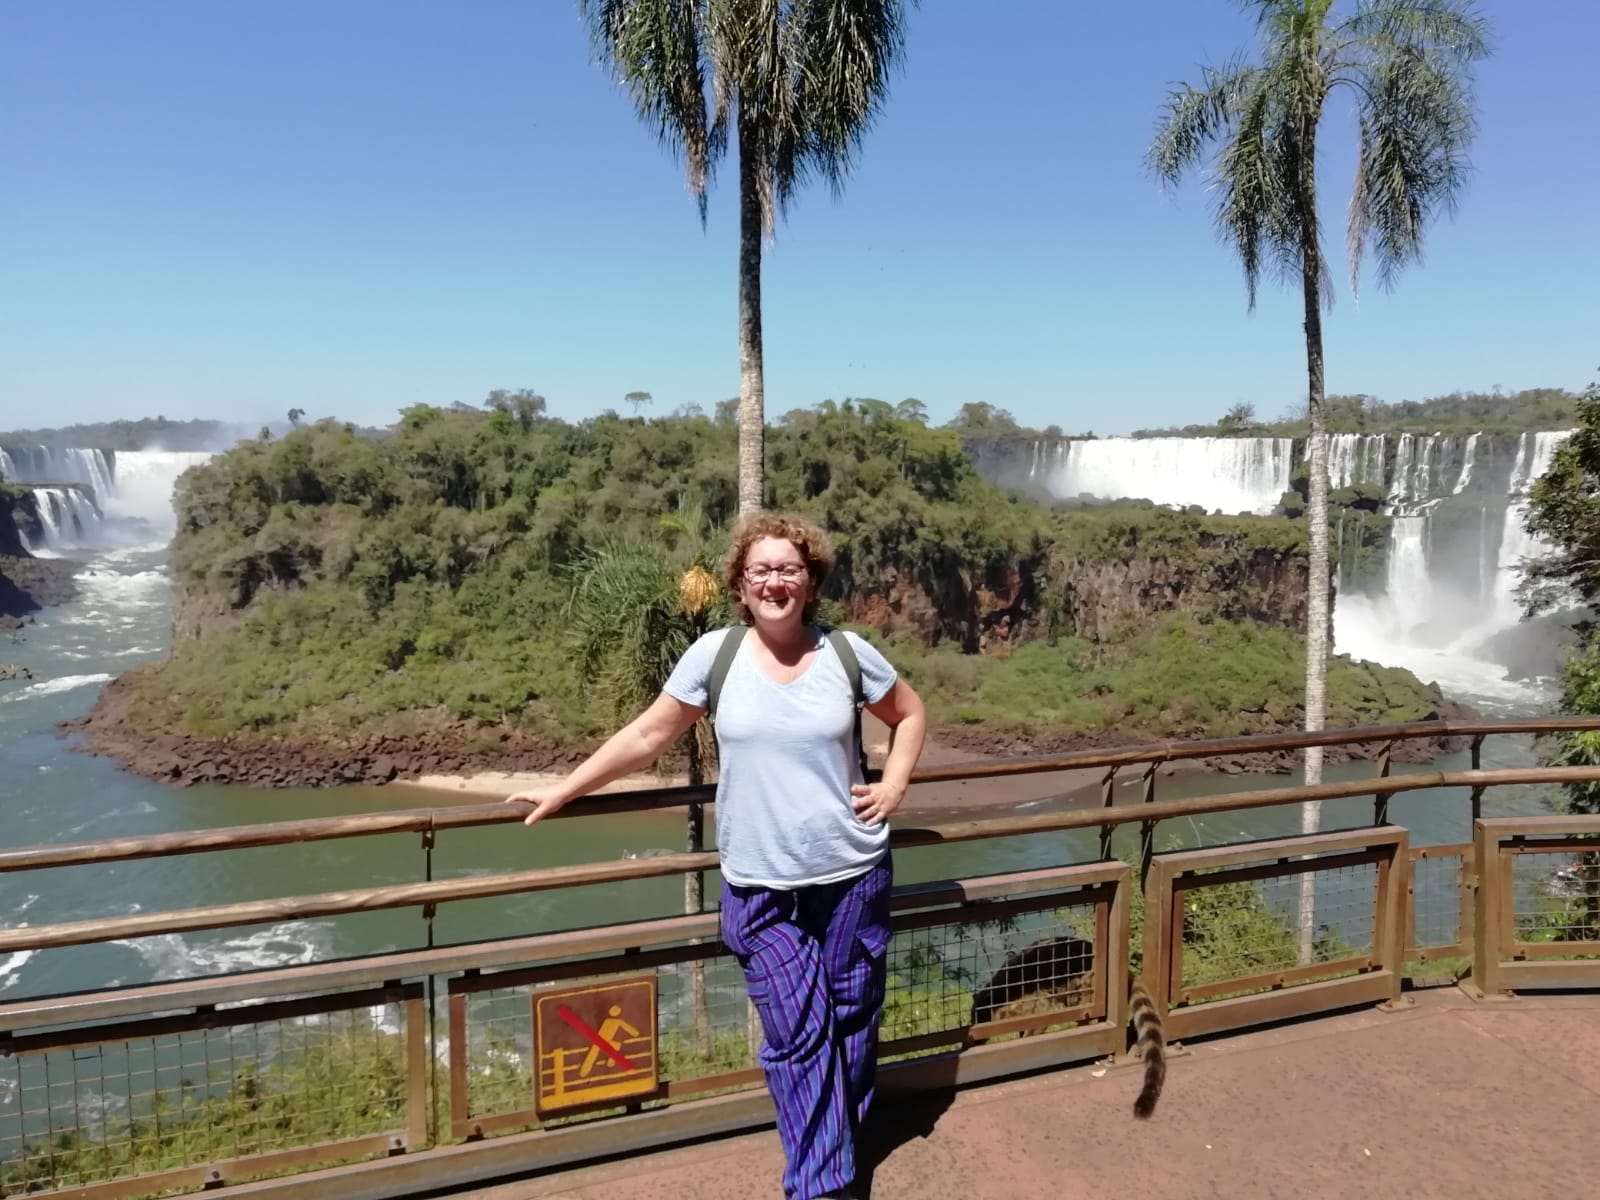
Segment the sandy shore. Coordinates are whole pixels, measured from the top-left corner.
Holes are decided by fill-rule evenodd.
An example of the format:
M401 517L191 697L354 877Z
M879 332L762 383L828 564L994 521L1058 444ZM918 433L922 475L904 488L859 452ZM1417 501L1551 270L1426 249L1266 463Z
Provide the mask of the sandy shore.
M900 811L905 814L962 808L1005 807L1097 788L1103 773L1095 768L1025 775L913 785ZM459 801L478 802L501 799L519 790L559 780L565 773L488 771L465 775L425 775L413 780L398 780L389 786L422 790ZM641 772L613 782L595 794L682 785L688 782L684 776ZM973 760L975 755L928 740L918 763L926 767ZM867 713L863 727L871 762L881 762L886 751L886 728Z

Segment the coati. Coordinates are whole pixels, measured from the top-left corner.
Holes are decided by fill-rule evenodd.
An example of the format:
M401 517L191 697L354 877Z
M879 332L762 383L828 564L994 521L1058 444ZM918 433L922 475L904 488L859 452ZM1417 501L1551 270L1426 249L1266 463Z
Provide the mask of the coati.
M1039 1014L1057 1009L1074 1007L1086 1001L1093 991L1094 943L1078 938L1051 936L1009 954L984 987L973 998L972 1024ZM1147 1118L1155 1111L1167 1075L1163 1022L1142 982L1136 977L1129 982L1130 1021L1136 1033L1135 1053L1144 1063L1144 1083L1133 1107L1136 1117Z

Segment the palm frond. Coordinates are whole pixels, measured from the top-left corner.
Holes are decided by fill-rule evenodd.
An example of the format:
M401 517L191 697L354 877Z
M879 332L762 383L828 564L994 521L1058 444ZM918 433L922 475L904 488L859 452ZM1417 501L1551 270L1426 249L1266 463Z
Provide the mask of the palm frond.
M678 615L677 583L661 547L652 544L611 539L589 548L573 563L574 589L567 610L568 629L581 679L594 686L611 704L620 719L630 719L655 697L689 642Z
M1299 287L1303 280L1303 264L1309 247L1316 253L1318 303L1324 308L1332 307L1334 296L1332 277L1326 261L1316 204L1317 187L1314 149L1304 145L1304 125L1291 111L1282 111L1267 137L1273 177L1277 185L1277 203L1268 210L1265 244L1270 253L1274 275L1281 284Z
M1432 52L1409 47L1380 55L1369 67L1359 95L1360 150L1347 224L1352 290L1358 288L1360 267L1370 236L1381 287L1390 288L1402 268L1421 261L1425 226L1440 211L1452 211L1468 175L1467 150L1477 129L1466 82L1447 60Z
M688 185L705 222L710 177L725 145L725 125L707 119L704 31L698 0L581 0L581 10L588 22L597 56L613 69L627 89L641 119L654 129L660 142L685 159Z
M1254 310L1263 263L1280 263L1284 254L1293 250L1285 244L1291 220L1284 211L1285 191L1281 177L1283 150L1274 134L1281 124L1273 110L1272 97L1266 88L1258 86L1241 102L1233 135L1217 153L1211 181L1217 192L1215 220L1219 236L1235 249L1246 277L1249 310Z
M1427 47L1445 56L1455 65L1464 66L1486 57L1490 50L1488 22L1480 16L1474 0L1361 0L1353 14L1336 29L1336 34L1342 41L1379 45Z
M837 196L853 166L856 152L887 95L889 77L902 59L905 42L903 5L897 0L806 0L796 5L794 21L799 31L799 92L809 118L806 153Z
M1319 20L1331 4L1331 0L1241 0L1243 9L1255 11L1257 27L1269 37L1269 41L1278 40L1292 33L1296 26L1308 20Z
M1245 97L1256 92L1258 71L1254 68L1235 63L1220 69L1203 68L1201 88L1184 85L1169 92L1156 133L1146 157L1149 167L1169 187L1176 186L1186 171L1200 162L1208 145L1229 136L1237 122Z

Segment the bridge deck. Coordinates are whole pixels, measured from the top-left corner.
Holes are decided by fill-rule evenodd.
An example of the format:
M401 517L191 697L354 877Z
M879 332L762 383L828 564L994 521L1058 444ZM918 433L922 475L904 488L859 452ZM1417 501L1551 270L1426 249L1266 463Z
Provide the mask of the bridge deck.
M1600 997L1590 995L1475 1002L1453 988L1414 993L1399 1012L1363 1011L1196 1043L1174 1054L1161 1110L1149 1123L1135 1122L1129 1108L1137 1087L1133 1065L1086 1066L953 1093L891 1100L869 1148L858 1194L876 1200L1161 1197L1165 1200L1262 1200L1356 1196L1512 1200L1590 1194L1578 1181L1595 1170L1595 1110L1600 1097ZM769 1131L478 1189L469 1200L606 1200L619 1194L651 1200L718 1200L780 1196L781 1150Z

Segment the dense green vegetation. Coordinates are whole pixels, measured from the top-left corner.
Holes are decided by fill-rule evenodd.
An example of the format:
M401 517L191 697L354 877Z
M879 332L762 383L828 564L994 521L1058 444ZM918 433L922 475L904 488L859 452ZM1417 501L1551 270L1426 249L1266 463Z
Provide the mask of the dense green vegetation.
M250 439L179 481L174 556L181 637L170 661L128 677L139 694L132 718L153 728L337 742L356 733L400 732L443 720L477 729L485 746L509 728L560 746L588 741L618 720L616 689L587 689L581 644L595 619L572 603L600 548L661 547L682 563L716 561L737 503L732 413L688 412L648 421L609 414L575 425L545 417L542 406L496 392L486 410L409 408L389 436L376 438L327 420L274 439ZM866 400L790 412L770 434L767 504L807 512L833 532L839 557L827 608L837 618L841 599L897 581L934 607L997 574L1031 572L1049 610L1053 568L1097 555L1110 564L1149 554L1184 567L1203 554L1300 553L1304 530L1296 522L1205 517L1144 507L1055 513L1007 498L975 474L953 429L929 429L917 409ZM894 635L894 654L943 720L1009 729L1134 728L1168 735L1259 728L1294 719L1299 638L1283 629L1178 616L1111 646L1083 639L1056 611L1044 624L1056 643L1024 645L1011 657L966 655L927 627ZM1418 714L1433 698L1411 677L1340 664L1341 720Z
M1576 405L1574 432L1557 449L1548 472L1531 488L1527 528L1551 544L1552 552L1526 566L1520 594L1530 616L1576 605L1581 616L1575 623L1578 647L1564 665L1560 711L1580 715L1600 714L1600 628L1593 620L1594 609L1600 602L1600 383L1593 383ZM1600 732L1577 732L1553 738L1548 752L1552 761L1565 765L1600 766ZM1566 788L1566 808L1577 813L1600 813L1600 784L1575 784Z
M20 532L21 525L28 515L27 510L33 503L30 489L0 483L0 556L20 556L25 552Z
M1563 665L1560 712L1576 715L1600 715L1600 627L1592 618L1600 597L1600 383L1591 383L1577 403L1573 433L1556 450L1550 469L1531 489L1526 528L1554 548L1550 554L1527 564L1519 594L1530 616L1558 613L1573 627L1576 646ZM1563 939L1592 940L1600 937L1600 855L1587 853L1576 856L1585 880L1579 894L1560 899L1560 908L1549 924ZM1600 767L1600 731L1582 731L1553 736L1544 748L1547 760L1561 766ZM1566 784L1559 807L1572 814L1600 814L1600 783Z
M252 431L245 426L203 419L177 421L158 416L153 418L128 419L51 428L0 431L0 446L67 448L94 448L104 450L137 450L155 448L172 451L211 450L248 435Z
M955 655L900 639L890 643L893 658L928 701L932 719L949 724L980 724L987 728L1041 736L1062 730L1135 730L1173 736L1220 736L1266 731L1296 725L1302 710L1303 639L1289 630L1242 622L1201 622L1170 613L1125 639L1100 644L1073 638L1028 643L1003 659ZM1421 719L1437 701L1408 671L1335 659L1329 677L1329 721L1332 726Z
M546 418L537 407L495 403L489 411L406 410L391 437L374 439L329 421L303 427L278 440L251 440L186 475L178 487L174 562L180 586L180 625L203 636L181 642L149 693L148 720L215 735L247 730L330 734L364 727L402 711L433 709L488 724L506 721L561 740L595 734L616 716L580 693L567 608L588 550L604 543L657 540L663 514L696 505L713 531L725 531L736 508L734 422L693 412L650 422L607 414L576 426ZM1009 566L1038 553L1049 530L1047 513L1007 503L972 471L952 431L932 430L876 401L791 412L772 432L767 477L768 504L807 511L834 532L838 557L834 597L894 570L927 582ZM711 553L719 552L725 533L711 533Z
M1567 428L1574 422L1579 396L1565 389L1542 387L1512 392L1456 392L1419 400L1384 402L1365 394L1329 396L1325 402L1329 433L1457 435L1475 433L1506 434ZM1258 420L1252 405L1237 405L1214 423L1136 430L1133 437L1176 436L1261 436L1304 437L1308 432L1303 400L1296 400L1275 420Z
M1304 554L1307 545L1305 526L1294 522L1245 516L1208 515L1198 505L1181 512L1143 502L1062 509L1069 517L1055 525L1052 548L1055 555L1104 560L1127 557L1135 553L1153 554L1187 565L1198 565L1213 549L1225 546L1230 552L1247 554L1261 549L1284 555Z

